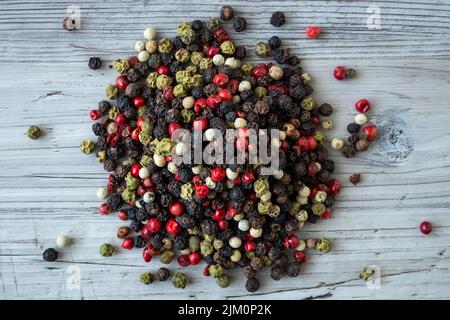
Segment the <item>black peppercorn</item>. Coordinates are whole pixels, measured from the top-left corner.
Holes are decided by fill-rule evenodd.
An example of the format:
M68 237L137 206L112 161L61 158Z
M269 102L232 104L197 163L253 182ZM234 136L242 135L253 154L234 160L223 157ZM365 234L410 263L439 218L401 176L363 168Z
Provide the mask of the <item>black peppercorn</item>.
M137 236L135 240L134 245L137 248L144 248L146 245L147 240L141 236L139 236L141 235Z
M155 276L155 278L159 281L166 281L170 276L170 271L166 268L159 268L156 273Z
M58 251L57 251L53 248L47 248L43 253L43 259L46 261L51 262L55 261L58 257Z
M361 127L359 124L354 123L350 123L347 127L347 131L352 134L358 133Z
M352 145L345 145L342 149L341 151L343 156L347 158L351 158L352 157L356 154L356 150L354 146Z
M193 22L192 20L191 26L194 31L199 31L203 28L203 24L201 20L194 20Z
M237 32L244 32L247 27L247 23L245 18L241 17L236 17L233 21L233 29Z
M91 57L89 60L89 61L88 65L91 70L96 70L102 67L102 62L100 58L98 57Z
M280 266L273 266L271 269L271 278L276 281L280 280L282 277L284 272L282 267Z
M281 46L281 42L280 38L276 36L271 36L273 37L269 38L268 43L271 49L273 50L277 49Z
M246 282L245 287L247 291L252 292L252 293L257 291L260 287L260 283L259 283L258 279L253 277L253 278L248 279Z
M318 110L321 115L326 116L330 116L332 114L333 110L332 106L330 104L326 103L325 103L321 105Z
M299 275L300 271L300 264L296 262L292 262L288 264L286 268L286 272L289 277L296 277Z
M112 194L108 197L107 202L111 207L112 210L119 210L121 207L123 203L123 201L122 197L120 193L114 193L116 194Z
M270 21L271 24L276 27L280 27L285 24L286 20L285 14L283 12L277 11L272 14Z
M107 101L103 100L98 103L98 108L100 112L104 115L106 115L110 109L111 108L111 104Z

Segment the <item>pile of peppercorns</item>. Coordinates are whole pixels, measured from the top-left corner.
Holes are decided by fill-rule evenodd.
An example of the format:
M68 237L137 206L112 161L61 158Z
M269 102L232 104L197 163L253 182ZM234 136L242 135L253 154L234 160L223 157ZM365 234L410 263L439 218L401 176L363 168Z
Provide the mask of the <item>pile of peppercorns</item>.
M279 65L271 63L253 65L245 62L246 48L233 43L220 21L233 21L233 28L240 33L248 27L243 17L234 18L234 10L226 5L221 11L221 19L211 18L204 22L197 20L179 25L175 39L164 38L157 40L156 30L149 28L144 31L145 41L138 41L135 46L137 55L114 61L114 68L120 74L114 83L106 87L107 100L99 102L98 107L90 112L97 141L85 140L79 145L82 152L91 153L97 148L97 158L109 175L107 187L98 189L97 196L107 201L99 206L99 213L105 215L117 210L119 219L131 222L117 230L123 249L141 248L144 262L149 262L157 256L163 264L170 264L175 257L180 266L185 267L205 262L204 276L213 276L220 287L228 287L230 280L224 271L240 265L247 280L246 289L252 293L261 286L255 275L265 266L271 266L271 279L278 280L284 276L297 277L306 258L306 248L325 253L331 251L330 239L299 239L296 233L305 224L331 218L333 205L342 185L333 177L334 162L328 159L325 134L319 128L330 129L331 121L321 118L331 116L333 109L329 104L318 105L311 96L311 76L299 67L300 59L288 48L280 49L281 41L275 36L257 45L255 51L260 57L272 54ZM173 132L180 128L203 132L207 141L215 138L209 129L225 130L231 128L237 129L239 134L235 144L238 150L248 151L247 129L280 129L280 138L274 142L279 146L280 168L271 176L261 175L261 166L245 164L209 165L194 165L181 162L172 152L182 156L185 146L174 143L170 138ZM278 28L286 22L284 14L276 11L269 22ZM179 272L172 282L176 287L185 288L187 277ZM111 256L116 250L109 244L103 244L99 251L102 256ZM312 27L306 31L309 38L316 38L320 33L320 28ZM88 63L92 70L99 68L102 62L95 58ZM140 276L143 283L152 283L153 275L146 273ZM368 140L371 133L364 129L362 133Z

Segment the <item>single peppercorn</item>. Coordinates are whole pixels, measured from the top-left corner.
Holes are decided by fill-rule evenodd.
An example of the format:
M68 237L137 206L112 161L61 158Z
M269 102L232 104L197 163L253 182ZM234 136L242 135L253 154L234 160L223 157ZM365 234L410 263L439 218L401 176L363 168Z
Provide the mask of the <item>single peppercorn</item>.
M375 274L375 270L369 267L364 267L361 271L359 275L359 278L365 281L371 280L369 279Z
M361 174L357 173L350 175L349 181L354 185L356 185L360 182Z
M222 275L215 278L216 282L219 287L224 288L228 287L230 284L230 278L226 275Z
M106 257L112 256L115 252L115 250L113 246L111 244L105 243L106 244L102 244L99 249L99 252L101 256Z
M43 259L48 262L52 262L56 260L58 257L58 251L57 251L53 248L47 248L43 253Z
M277 49L281 46L281 42L280 38L276 36L271 36L273 37L269 38L268 43L271 49L273 50Z
M360 131L361 127L361 126L355 123L350 123L347 127L347 131L352 134L357 133Z
M226 5L222 7L220 11L220 19L224 21L230 21L234 16L234 10L231 6L227 5Z
M159 268L156 273L155 276L155 278L159 281L166 281L170 276L170 271L166 268Z
M89 59L88 66L91 70L96 70L101 68L102 64L102 62L100 58L98 57L92 57Z
M284 13L279 11L277 11L273 13L272 14L270 21L271 24L276 27L280 27L286 23L286 18Z
M247 27L247 23L245 18L241 17L236 17L233 21L233 29L237 32L241 32L245 31Z
M246 290L252 293L257 291L260 287L260 283L258 279L253 277L249 279L246 282L245 286Z
M152 283L154 280L154 276L149 272L144 272L146 273L142 273L139 278L141 282L147 285Z
M40 138L41 134L41 132L40 128L34 125L32 125L28 127L27 132L27 136L31 139L35 140Z
M188 282L188 278L187 277L184 273L178 272L173 276L172 283L175 288L180 288L184 289L186 286Z

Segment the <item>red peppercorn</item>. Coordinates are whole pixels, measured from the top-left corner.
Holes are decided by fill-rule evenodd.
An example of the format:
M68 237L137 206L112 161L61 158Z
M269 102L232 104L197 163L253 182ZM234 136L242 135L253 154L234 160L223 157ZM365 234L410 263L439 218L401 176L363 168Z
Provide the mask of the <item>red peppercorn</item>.
M362 128L362 131L367 140L372 141L376 139L378 134L378 130L377 127L371 124L368 124Z
M233 97L229 89L225 88L223 88L218 92L218 96L223 100L225 101L229 101L233 99Z
M228 221L224 219L218 221L218 225L219 229L224 230L226 230L228 227Z
M189 256L187 255L182 255L178 256L177 260L178 264L182 267L186 267L190 265L190 263Z
M217 29L214 33L214 35L217 41L219 41L221 43L230 39L228 32L223 29Z
M193 125L192 125L194 130L199 131L206 130L208 127L208 120L204 117L200 117L202 118L198 118L193 121Z
M257 79L266 75L267 75L268 72L264 64L259 64L253 68L252 71L252 76Z
M90 116L91 120L96 121L94 120L98 120L101 116L102 115L100 111L97 109L92 109L90 112Z
M314 162L312 162L308 164L308 176L313 177L316 175L319 170L319 169L316 163Z
M133 99L133 103L136 108L138 108L145 105L145 98L141 96L138 96Z
M131 166L130 172L132 176L137 177L139 176L139 172L142 167L143 166L138 163L136 163Z
M360 100L356 102L355 107L356 111L360 112L361 113L365 113L369 111L371 106L370 102L366 99L360 99Z
M256 249L256 245L255 242L251 241L246 241L244 245L244 249L246 252L250 252L255 250Z
M314 39L318 37L319 36L321 32L321 28L318 26L308 26L306 29L306 34L309 39Z
M124 91L129 84L130 83L125 75L122 75L118 76L115 82L116 88L117 86L119 90Z
M231 218L235 217L234 216L237 212L235 209L230 207L231 208L228 208L227 212L227 216L229 216Z
M344 80L346 77L346 68L343 66L336 66L333 72L334 76L337 80Z
M172 136L174 132L178 129L181 129L182 127L182 125L180 123L176 122L171 122L168 127L168 132L169 136Z
M122 248L129 250L131 250L133 246L133 239L132 237L128 237L124 239L121 245Z
M248 140L245 138L238 138L236 141L236 149L240 151L246 151L248 148L248 144L249 146Z
M178 223L173 219L169 219L166 224L165 226L167 233L172 234L176 234L180 231L180 227Z
M152 188L154 185L153 181L149 178L146 178L142 180L142 186L146 188Z
M141 130L137 128L133 130L131 134L131 139L137 141L139 141L139 137Z
M146 239L150 238L152 234L152 231L146 226L144 226L141 230L141 236Z
M158 67L157 66L156 72L161 75L168 75L170 74L170 70L169 67L165 66L166 65L162 65Z
M316 115L312 115L314 116L311 116L311 121L316 127L320 125L321 123L320 117Z
M320 216L320 218L324 220L331 219L332 217L332 212L328 207Z
M432 230L432 226L430 222L426 221L424 221L420 224L419 228L422 233L426 235L430 234Z
M317 147L318 143L316 138L312 136L308 136L310 137L307 137L308 145L308 150L313 151L317 149Z
M172 215L177 216L179 216L183 214L185 210L185 208L183 204L181 202L175 201L176 202L172 202L169 206L169 211Z
M128 219L128 218L127 214L125 210L120 210L118 214L118 218L123 221L129 220Z
M241 178L242 183L246 185L253 183L255 180L255 176L253 172L251 171L246 171L242 173Z
M144 249L142 253L143 259L145 262L149 262L151 261L153 256L150 251L149 249L152 249L149 246L145 248Z
M107 203L102 203L99 207L99 208L98 212L102 215L106 215L110 213L111 211L111 206Z
M220 103L221 103L222 99L219 95L212 95L207 98L207 105L211 108L215 108L219 107Z
M209 265L206 265L203 270L202 272L203 276L207 277L210 276L209 269Z
M221 73L217 74L216 74L213 79L213 83L217 86L221 87L225 85L229 82L229 78L227 74Z
M294 260L298 263L304 263L306 260L306 254L303 252L299 251L295 251L293 254Z
M175 96L173 92L173 88L172 86L168 86L163 89L163 95L165 100L170 101L174 100L175 98Z
M146 122L145 121L145 118L138 118L137 123L137 128L140 129L141 129L142 123Z
M139 59L135 56L129 56L127 59L128 61L131 65L132 66L136 65L140 63Z
M292 234L287 236L286 236L284 240L284 244L287 249L292 249L297 247L299 243L298 237L296 235Z
M218 54L219 54L220 50L220 48L218 47L212 46L208 48L207 53L208 57L213 57Z
M206 185L202 184L197 184L195 188L195 194L198 198L202 199L207 197L209 195L210 191L208 187Z
M297 147L298 145L303 153L309 151L309 142L307 138L305 137L301 137L296 140Z
M200 263L201 259L202 259L200 254L197 252L191 252L188 257L188 259L191 265L196 265Z
M216 182L219 182L224 180L226 176L226 174L225 170L221 167L217 167L211 170L210 171L211 179Z
M222 209L216 209L212 217L213 220L217 220L217 221L221 220L225 218L226 212L224 208L220 208Z
M115 123L119 126L121 126L125 124L126 124L127 120L127 119L123 113L120 113L116 115L114 119Z
M229 91L230 89L231 94L235 94L238 90L239 85L239 81L235 79L232 79L227 85L226 87Z
M147 229L153 233L160 231L161 227L161 222L158 218L154 217L148 219L146 226Z
M332 179L330 183L331 192L332 196L336 196L340 191L341 187L341 185L338 180L334 179Z
M285 95L289 93L289 91L287 87L279 85L269 85L268 87L268 91L271 92L273 91L277 92L282 95Z

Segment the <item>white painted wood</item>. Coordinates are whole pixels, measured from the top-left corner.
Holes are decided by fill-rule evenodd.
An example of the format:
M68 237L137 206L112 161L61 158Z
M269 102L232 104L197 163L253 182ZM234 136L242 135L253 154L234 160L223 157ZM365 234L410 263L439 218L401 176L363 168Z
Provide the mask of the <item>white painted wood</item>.
M368 1L229 1L250 24L246 33L231 35L249 47L276 33L303 58L303 67L314 75L315 96L319 102L329 102L335 106L333 136L344 136L345 126L354 116L353 103L364 96L373 102L372 119L383 128L382 138L367 152L349 160L333 153L339 177L345 184L335 210L334 219L307 226L301 234L303 238L325 236L334 240L334 250L327 255L312 254L300 277L273 282L266 271L260 276L263 286L257 293L250 295L244 289L237 270L232 272L233 282L228 289L217 289L212 279L202 277L200 268L188 268L187 272L193 283L185 290L174 289L169 283L156 283L146 287L137 280L139 272L157 270L158 262L142 263L139 251L122 252L111 258L101 258L96 250L104 242L118 243L113 234L121 223L114 216L102 217L95 213L99 203L95 196L96 189L104 184L106 176L93 157L81 154L78 148L80 140L91 137L88 111L103 97L104 86L116 77L108 66L114 58L130 55L145 26L155 26L163 35L173 35L176 25L183 20L217 15L220 1L141 1L75 1L82 9L82 30L70 33L62 29L61 22L71 1L8 0L0 3L0 205L0 298L5 299L89 299L260 298L265 299L342 298L375 299L386 298L450 298L450 220L449 99L450 1L376 1L381 10L381 30L367 30L366 25ZM67 234L75 240L73 245L64 249L58 263L43 263L41 256L43 249L54 245L58 234ZM383 275L380 290L369 290L357 276L361 268L371 264L380 265ZM359 73L358 80L338 82L333 79L331 71L338 64L356 67ZM282 10L288 13L288 24L276 30L268 22L271 11ZM71 290L66 283L70 266L79 266L81 273L81 288ZM315 42L304 38L304 29L309 23L323 26L323 36ZM24 134L29 124L39 125L45 133L41 140L31 141ZM105 65L99 72L87 69L87 59L94 55L102 56ZM434 224L434 232L428 238L419 233L418 224L426 218ZM363 173L362 183L356 188L346 181L353 172Z

